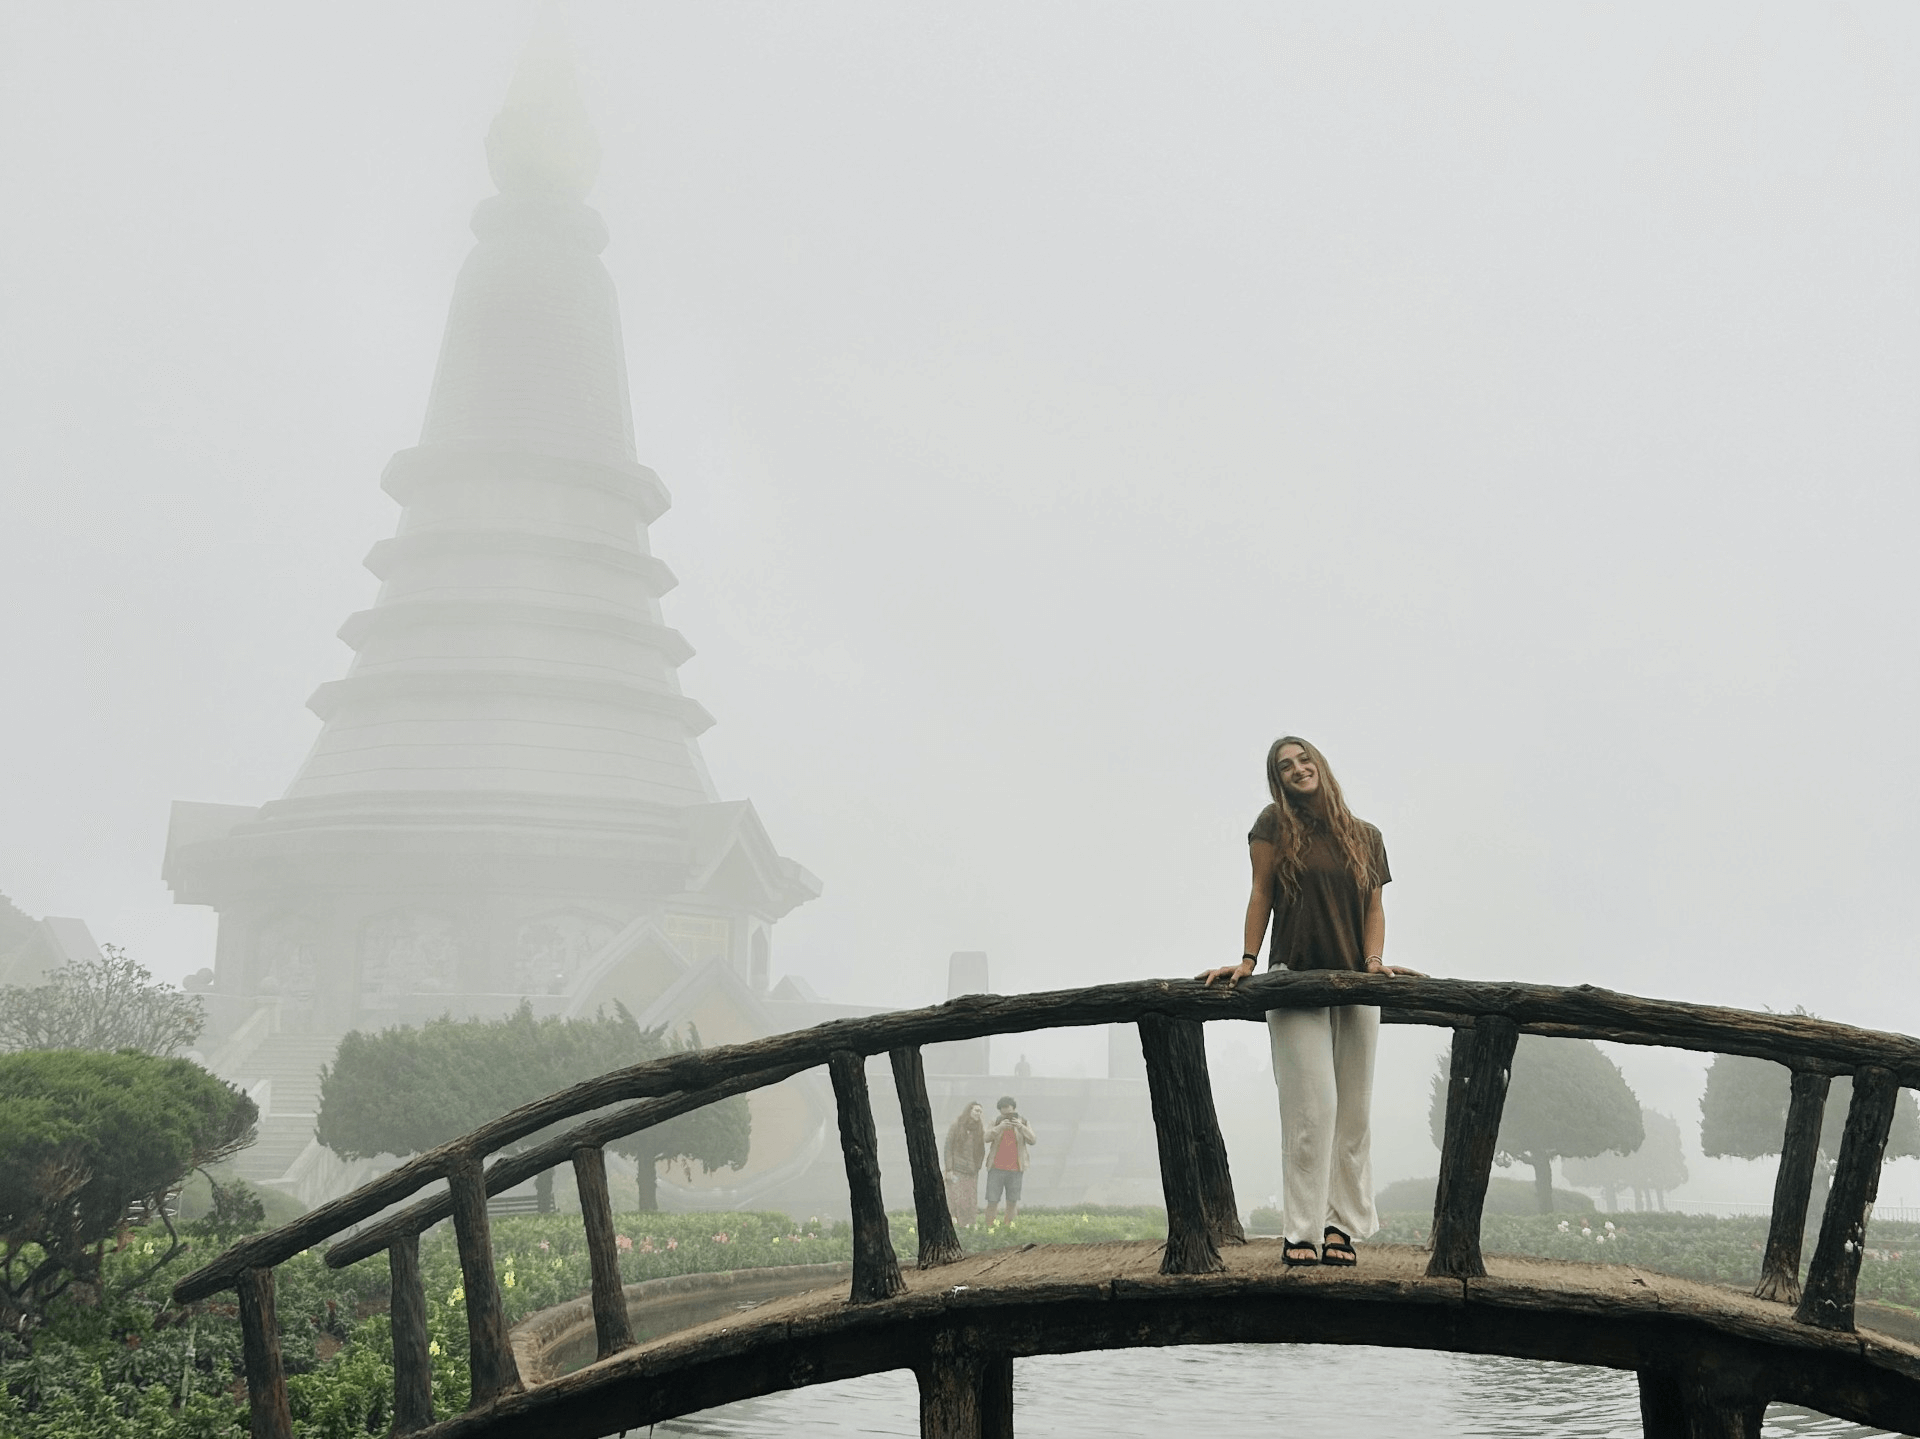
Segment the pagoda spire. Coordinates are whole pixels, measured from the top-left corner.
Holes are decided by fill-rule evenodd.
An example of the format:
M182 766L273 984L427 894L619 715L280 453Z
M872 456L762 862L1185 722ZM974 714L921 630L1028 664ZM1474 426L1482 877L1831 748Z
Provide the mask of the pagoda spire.
M528 995L555 1013L618 1001L641 1014L701 966L765 988L773 924L821 890L817 879L778 852L748 802L719 798L696 743L713 719L678 683L692 647L664 621L660 599L677 581L650 549L648 528L671 504L661 479L637 460L618 295L601 258L608 230L588 204L600 153L564 39L549 12L529 40L485 143L495 192L472 215L476 242L457 276L418 444L393 456L381 485L402 507L396 531L367 555L379 594L339 630L354 654L346 676L321 685L308 702L324 725L284 797L261 806L177 805L163 873L179 901L220 911L216 991L273 1002L283 1024L320 1036L445 1013L504 1013Z
M500 192L477 205L471 224L479 242L461 269L420 438L423 446L484 447L624 464L635 461L633 425L617 295L599 256L609 241L602 217L582 202L598 174L599 146L582 101L574 65L556 16L549 12L524 49L502 108L485 138L490 174Z
M291 802L396 790L574 797L677 806L716 798L693 739L712 719L681 693L674 671L693 651L662 619L658 599L675 581L646 545L646 528L670 503L658 476L636 462L621 325L613 282L598 257L608 238L600 217L580 200L598 159L565 45L549 22L529 42L487 144L500 192L479 204L472 224L478 240L457 280L419 447L396 455L382 483L405 507L395 538L376 546L367 564L384 582L375 606L350 618L340 635L358 652L348 679L321 687L312 706L328 723L286 797Z
M601 151L581 94L576 66L555 5L544 7L518 62L507 96L485 139L491 178L502 195L584 199L597 179Z

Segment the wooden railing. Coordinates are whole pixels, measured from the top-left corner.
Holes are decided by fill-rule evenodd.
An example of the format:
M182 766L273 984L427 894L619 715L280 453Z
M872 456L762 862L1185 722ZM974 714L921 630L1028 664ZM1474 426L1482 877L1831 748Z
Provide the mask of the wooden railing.
M920 1052L922 1045L1049 1028L1137 1023L1145 1056L1168 1225L1162 1273L1195 1275L1223 1269L1219 1246L1244 1242L1208 1076L1202 1023L1262 1019L1269 1009L1380 1005L1386 1022L1430 1024L1455 1030L1428 1275L1464 1279L1485 1275L1479 1227L1515 1045L1522 1032L1753 1056L1788 1066L1792 1094L1758 1296L1795 1305L1795 1320L1824 1330L1851 1331L1864 1232L1900 1087L1920 1087L1920 1040L1810 1018L1652 1000L1596 989L1317 972L1262 975L1225 990L1187 981L1146 981L1014 996L971 995L931 1008L843 1020L742 1044L682 1053L614 1071L518 1109L268 1233L242 1241L174 1287L181 1305L230 1289L237 1292L254 1439L284 1439L292 1433L274 1313L274 1267L444 1179L447 1188L333 1244L325 1262L338 1268L386 1251L391 1271L396 1433L411 1433L434 1422L419 1234L452 1216L465 1289L474 1407L520 1389L493 1260L486 1198L566 1162L574 1166L592 1273L592 1304L601 1358L630 1346L603 1152L609 1142L707 1104L826 1065L835 1094L854 1225L851 1303L884 1300L905 1288L886 1219L865 1058L889 1054L906 1130L922 1269L952 1262L962 1254L948 1211ZM1804 1292L1798 1281L1804 1224L1829 1079L1854 1076L1852 1103ZM922 1393L925 1404L997 1412L1011 1369L1003 1360L945 1374L936 1355ZM547 1127L590 1113L593 1117L535 1148L486 1164L488 1156Z

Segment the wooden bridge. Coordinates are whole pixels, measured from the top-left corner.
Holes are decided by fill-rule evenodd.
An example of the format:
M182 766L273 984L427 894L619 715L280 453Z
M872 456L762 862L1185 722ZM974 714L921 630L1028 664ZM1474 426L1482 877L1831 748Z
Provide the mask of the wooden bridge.
M1638 1373L1645 1433L1663 1439L1757 1438L1766 1403L1780 1399L1895 1432L1920 1433L1920 1347L1856 1327L1854 1296L1867 1220L1900 1087L1920 1087L1920 1040L1802 1017L1648 1000L1597 989L1325 973L1268 974L1225 990L1187 981L1149 981L1019 996L970 996L927 1009L838 1021L741 1045L685 1053L615 1071L519 1109L269 1233L243 1241L175 1287L180 1304L232 1289L239 1300L253 1439L290 1439L291 1426L274 1313L274 1266L327 1239L335 1268L386 1251L392 1279L395 1434L588 1439L767 1392L906 1367L919 1377L923 1436L1011 1436L1013 1358L1094 1349L1219 1342L1345 1343L1457 1350L1630 1369ZM1514 1048L1521 1032L1765 1057L1789 1067L1793 1080L1767 1244L1753 1297L1625 1267L1482 1257L1479 1224ZM1359 1270L1284 1270L1277 1245L1243 1236L1207 1072L1202 1022L1262 1019L1268 1009L1377 1004L1388 1022L1442 1025L1455 1031L1431 1247L1365 1246ZM798 1296L636 1347L624 1306L602 1148L626 1134L824 1063L835 1092L854 1223L851 1293ZM1168 1220L1165 1245L1071 1245L965 1257L948 1216L920 1046L1006 1032L1136 1022L1145 1054ZM486 1197L567 1162L576 1172L591 1263L598 1363L529 1388L516 1370L494 1267ZM451 1214L462 1268L473 1376L470 1408L435 1423L418 1236ZM888 1052L901 1100L918 1222L918 1269L902 1273L885 1216L864 1059ZM1804 1291L1797 1276L1824 1101L1833 1076L1853 1075L1852 1102ZM488 1156L553 1124L586 1117L571 1130L526 1152L486 1163ZM348 1231L444 1179L446 1188L356 1232Z

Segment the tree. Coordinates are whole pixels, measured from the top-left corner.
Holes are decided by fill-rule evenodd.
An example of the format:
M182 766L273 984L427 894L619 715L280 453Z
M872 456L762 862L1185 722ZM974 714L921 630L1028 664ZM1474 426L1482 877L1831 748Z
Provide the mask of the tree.
M185 1226L189 1233L211 1239L223 1247L242 1237L257 1233L266 1227L266 1209L257 1192L243 1180L236 1178L224 1185L202 1170L209 1192L207 1209L204 1215Z
M536 1018L525 1001L513 1015L494 1020L444 1018L372 1033L355 1031L344 1038L333 1064L323 1071L316 1137L346 1159L419 1153L464 1134L508 1111L606 1071L663 1056L683 1046L662 1027L643 1031L624 1007L586 1019ZM641 1203L650 1200L657 1161L699 1163L704 1171L743 1165L748 1155L749 1124L746 1098L737 1096L627 1138L612 1147L648 1160L641 1165ZM552 1170L535 1181L543 1212L552 1208ZM551 1128L521 1140L512 1150L534 1147L558 1131Z
M1563 1167L1568 1182L1586 1188L1598 1188L1604 1191L1607 1209L1615 1210L1617 1193L1622 1189L1632 1191L1637 1209L1664 1208L1664 1195L1688 1180L1679 1124L1666 1114L1643 1108L1641 1113L1646 1139L1639 1148L1626 1155L1610 1152L1595 1156L1568 1160Z
M108 945L95 959L69 963L54 972L44 986L0 989L0 1051L59 1050L137 1051L158 1056L173 1056L193 1044L205 1024L201 999L154 981L152 974L117 947Z
M1784 1065L1755 1057L1717 1054L1709 1068L1701 1101L1701 1142L1703 1153L1713 1157L1761 1158L1780 1154L1791 1093L1790 1073ZM1816 1167L1816 1186L1809 1205L1810 1220L1822 1212L1832 1167L1837 1158L1852 1092L1852 1078L1843 1076L1832 1081L1822 1116L1818 1148L1823 1162ZM1920 1112L1910 1091L1900 1091L1884 1158L1920 1157Z
M746 1163L750 1148L750 1110L743 1094L629 1135L608 1147L636 1161L637 1206L641 1211L656 1211L658 1166L699 1161L703 1173L723 1168L738 1168Z
M192 1169L216 1162L252 1142L258 1112L248 1097L188 1060L140 1054L48 1049L0 1056L0 1312L15 1325L42 1313L46 1303L76 1281L95 1281L99 1273L99 1245L123 1227L159 1217L173 1241L152 1269L169 1262L183 1246L167 1214L167 1202Z
M1519 1038L1504 1104L1495 1160L1502 1165L1519 1162L1533 1168L1539 1213L1553 1211L1552 1161L1556 1158L1585 1158L1610 1150L1625 1154L1637 1149L1645 1138L1639 1103L1617 1068L1591 1041L1524 1035ZM1444 1131L1448 1070L1443 1058L1431 1084L1430 1123L1435 1145L1440 1146Z

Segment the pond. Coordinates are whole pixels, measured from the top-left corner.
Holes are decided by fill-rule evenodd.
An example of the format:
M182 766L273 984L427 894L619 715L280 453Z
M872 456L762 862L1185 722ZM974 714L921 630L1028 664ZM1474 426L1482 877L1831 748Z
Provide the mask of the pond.
M1202 1432L1215 1439L1244 1435L1297 1434L1322 1439L1373 1439L1413 1432L1441 1439L1641 1439L1637 1383L1631 1373L1486 1356L1354 1347L1231 1345L1089 1353L1018 1360L1015 1365L1015 1427L1020 1439L1076 1439L1093 1434L1148 1439ZM917 1437L917 1388L910 1373L898 1371L745 1401L657 1425L655 1433L713 1439L809 1439L851 1435ZM1771 1439L1805 1436L1857 1439L1885 1433L1778 1404L1769 1411L1764 1432Z

